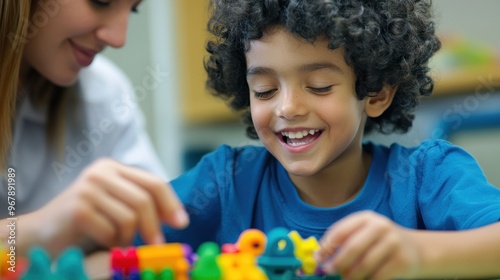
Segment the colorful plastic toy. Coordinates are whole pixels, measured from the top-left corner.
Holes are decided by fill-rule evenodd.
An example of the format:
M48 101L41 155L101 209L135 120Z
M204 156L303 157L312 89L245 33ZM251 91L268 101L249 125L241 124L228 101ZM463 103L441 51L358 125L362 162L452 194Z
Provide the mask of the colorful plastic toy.
M301 266L302 272L306 275L314 275L318 269L318 265L316 261L313 256L314 252L320 248L319 244L316 238L310 237L304 240L296 231L292 231L288 234L294 244L295 248L294 253L297 258L301 261Z
M15 251L10 251L1 247L0 248L0 279L5 280L17 280L21 278L25 271L27 267L27 263L26 259L16 256Z
M182 243L171 243L159 245L146 245L135 247L113 248L110 253L111 280L267 280L340 280L340 276L333 276L325 275L313 258L313 253L320 247L314 236L304 239L296 232L290 232L284 228L275 228L266 236L262 231L255 229L243 231L235 244L224 244L220 247L217 243L209 242L203 243L194 254L190 246ZM15 260L19 268L16 273L6 272L6 268L2 265L0 272L0 280L85 280L89 279L84 270L82 252L76 248L70 248L60 255L53 266L48 253L40 247L31 249L28 260L21 258ZM8 255L6 251L0 250L2 263L8 262ZM29 264L26 269L22 269L22 263Z
M222 272L217 262L217 258L220 253L219 246L215 243L211 242L207 242L198 247L197 254L198 258L193 267L191 275L191 280L218 280L222 279Z
M111 253L111 265L114 272L114 279L165 280L169 279L214 280L308 280L338 280L340 276L330 276L323 273L314 259L313 254L319 247L318 241L313 237L304 239L295 231L290 232L284 228L276 228L269 233L267 237L262 231L255 229L243 231L235 244L224 244L220 247L217 243L209 242L203 243L194 255L189 246L178 243L159 245L146 245L135 248L114 248Z
M301 266L301 261L294 256L294 245L288 234L288 230L284 228L274 228L268 235L268 241L266 249L263 255L258 258L258 265L262 267L270 280L293 279L297 271Z
M256 258L264 252L266 245L266 237L264 233L259 230L253 229L248 229L240 234L240 237L234 245L230 244L224 244L223 248L231 248L218 256L218 263L223 272L223 280L264 280L268 278L262 269L256 264Z
M135 278L139 279L139 269L137 253L135 247L128 247L126 248L113 248L110 253L111 266L112 272L112 280L118 280L123 279L125 275L130 278Z
M249 229L242 232L236 244L236 247L239 252L243 252L248 253L256 257L261 255L265 251L266 247L266 238L265 234L261 231L256 229Z
M45 250L39 247L34 247L29 253L29 266L26 272L21 278L21 280L87 280L89 279L84 270L83 265L83 254L79 249L71 247L64 252L57 260L54 272L51 268L51 261L49 256Z
M189 245L178 243L168 243L170 244L140 246L136 248L131 247L125 248L113 248L110 255L113 280L122 280L134 278L143 280L148 279L156 280L157 279L165 280L169 279L184 280L189 280L189 271L192 265L194 259L192 250Z

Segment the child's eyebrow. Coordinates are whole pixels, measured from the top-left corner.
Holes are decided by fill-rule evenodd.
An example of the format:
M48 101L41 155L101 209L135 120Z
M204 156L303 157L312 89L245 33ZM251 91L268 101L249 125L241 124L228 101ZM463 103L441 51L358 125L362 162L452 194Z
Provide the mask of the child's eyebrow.
M343 74L344 72L341 68L334 64L329 62L317 62L319 63L314 63L302 65L298 67L298 71L301 72L311 72L324 69ZM260 75L275 74L275 71L273 69L265 67L250 67L247 71L246 76L249 77L251 76Z
M258 75L260 75L275 74L275 71L269 68L263 67L250 67L247 69L247 73L246 76L248 77Z
M324 69L333 71L334 72L343 73L343 71L341 68L334 64L329 62L317 62L319 63L314 63L302 65L297 69L301 72L311 72Z

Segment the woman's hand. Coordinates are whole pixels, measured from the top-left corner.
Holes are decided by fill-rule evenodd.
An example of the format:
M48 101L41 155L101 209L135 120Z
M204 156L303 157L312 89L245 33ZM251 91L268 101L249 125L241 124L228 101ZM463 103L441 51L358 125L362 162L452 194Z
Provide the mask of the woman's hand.
M413 277L418 270L420 262L420 253L417 245L409 231L397 225L386 217L370 211L365 211L350 215L330 227L319 242L321 247L316 256L319 262L323 262L325 271L339 273L347 279L388 279L400 277Z
M181 203L171 187L160 178L138 169L122 165L112 160L102 159L91 165L83 171L70 187L38 211L27 215L23 219L26 225L30 219L33 223L38 223L39 228L35 234L40 238L38 242L45 246L51 253L58 253L70 245L78 245L82 246L90 241L94 246L99 245L109 247L130 244L134 238L134 233L138 230L146 243L161 243L165 241L160 226L162 221L174 227L181 228L188 226L189 219Z

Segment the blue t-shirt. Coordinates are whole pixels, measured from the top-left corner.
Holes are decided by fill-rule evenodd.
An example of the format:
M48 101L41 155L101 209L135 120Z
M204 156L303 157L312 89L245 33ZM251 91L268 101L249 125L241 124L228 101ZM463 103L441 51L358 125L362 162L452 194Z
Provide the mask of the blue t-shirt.
M340 206L329 208L314 207L303 202L283 166L263 147L250 146L235 148L224 145L202 159L196 167L171 182L190 215L191 223L185 230L174 230L166 226L163 228L167 241L187 243L196 248L204 241L214 241L220 244L235 242L244 229L256 228L266 232L279 226L298 231L302 237L314 236L319 239L330 225L356 211L371 210L386 216L398 224L408 228L434 230L461 230L474 228L494 223L500 220L500 190L488 183L476 161L464 150L447 142L431 140L413 148L407 148L394 143L390 148L370 143L364 144L364 149L372 154L372 161L368 176L360 192L350 201Z

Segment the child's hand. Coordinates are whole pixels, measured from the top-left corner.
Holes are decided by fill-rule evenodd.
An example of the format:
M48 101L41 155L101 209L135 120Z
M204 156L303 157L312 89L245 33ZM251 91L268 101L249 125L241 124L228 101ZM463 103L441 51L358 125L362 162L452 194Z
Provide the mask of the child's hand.
M348 279L389 279L397 277L412 277L419 267L420 259L419 251L408 230L397 225L387 218L371 211L366 211L353 214L332 225L320 240L320 249L317 253L318 262L324 262L324 269L328 272L336 272Z
M133 239L135 231L139 230L146 243L160 243L165 241L160 226L161 221L178 228L185 227L189 222L188 217L178 198L169 185L159 178L144 171L130 167L122 165L112 160L104 159L96 162L84 170L71 186L45 206L31 215L40 221L39 233L43 245L49 246L48 250L54 253L62 250L67 246L74 244L82 245L90 240L100 245L109 247L130 244Z

